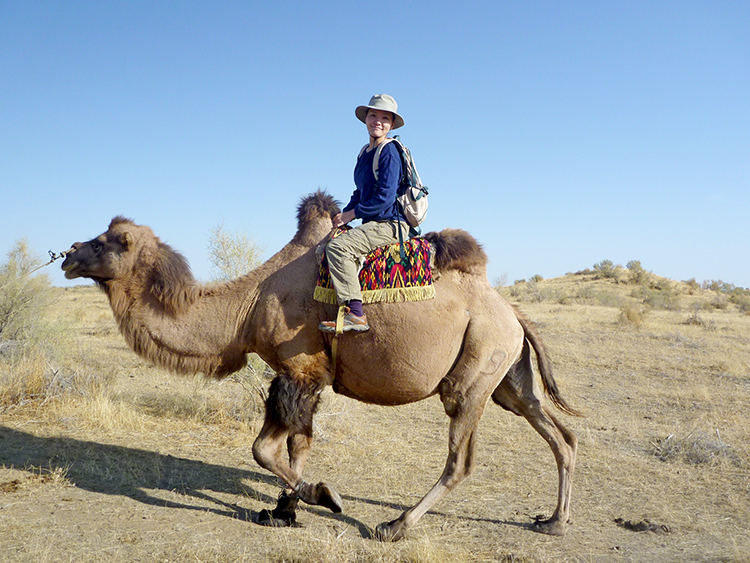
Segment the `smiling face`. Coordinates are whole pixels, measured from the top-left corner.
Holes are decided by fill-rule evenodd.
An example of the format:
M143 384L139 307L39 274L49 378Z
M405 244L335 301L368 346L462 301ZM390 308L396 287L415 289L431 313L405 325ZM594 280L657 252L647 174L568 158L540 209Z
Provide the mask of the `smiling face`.
M369 109L365 121L372 144L377 145L381 143L387 136L388 132L392 129L393 123L393 114L388 111Z

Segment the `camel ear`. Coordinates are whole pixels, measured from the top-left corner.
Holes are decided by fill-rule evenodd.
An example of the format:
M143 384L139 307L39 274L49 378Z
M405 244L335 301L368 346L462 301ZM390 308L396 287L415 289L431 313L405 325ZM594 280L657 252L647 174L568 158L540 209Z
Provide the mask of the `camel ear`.
M133 241L133 235L128 231L126 231L122 234L121 239L121 244L127 249L132 245Z

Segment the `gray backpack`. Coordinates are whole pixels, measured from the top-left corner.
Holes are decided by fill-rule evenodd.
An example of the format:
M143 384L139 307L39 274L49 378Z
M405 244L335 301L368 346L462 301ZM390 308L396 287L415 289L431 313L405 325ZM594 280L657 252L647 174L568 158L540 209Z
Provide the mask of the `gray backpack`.
M403 218L414 230L424 221L428 207L428 188L423 186L409 150L401 142L397 135L393 138L388 138L377 147L373 160L373 171L376 181L378 180L378 171L380 155L384 146L392 141L395 145L401 158L402 166L402 171L397 194L397 198ZM369 145L367 145L360 151L361 155Z

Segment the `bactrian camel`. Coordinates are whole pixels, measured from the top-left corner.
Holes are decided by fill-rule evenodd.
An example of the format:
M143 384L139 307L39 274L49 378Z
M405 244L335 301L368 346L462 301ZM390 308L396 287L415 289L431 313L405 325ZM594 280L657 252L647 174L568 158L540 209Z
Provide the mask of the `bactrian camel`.
M530 321L500 296L487 282L485 253L470 234L454 229L425 235L435 249L434 272L435 299L418 302L368 304L369 332L340 335L334 374L331 367L332 335L317 330L320 322L334 317L337 307L315 301L312 296L319 268L316 247L326 240L339 205L323 191L304 197L298 209L298 229L293 239L272 258L248 274L224 283L205 285L195 282L185 259L154 235L152 230L119 216L112 220L107 231L86 243L75 243L62 266L67 278L91 278L106 294L121 332L136 353L167 369L184 374L201 373L219 379L244 367L247 353L256 352L277 374L270 387L264 424L251 450L257 463L280 478L289 487L272 513L271 522L293 518L298 501L342 511L341 497L326 483L310 484L301 477L313 437L313 418L322 389L331 384L335 392L363 402L381 405L402 405L438 395L450 420L448 457L442 475L426 495L393 521L378 525L374 535L384 541L401 539L423 514L468 476L474 468L477 424L489 399L517 415L524 417L551 447L559 472L558 503L550 519L533 523L535 530L559 536L565 532L570 516L571 483L576 458L577 438L557 420L544 395L563 413L577 414L559 395L545 347ZM532 370L532 347L535 352L543 393Z

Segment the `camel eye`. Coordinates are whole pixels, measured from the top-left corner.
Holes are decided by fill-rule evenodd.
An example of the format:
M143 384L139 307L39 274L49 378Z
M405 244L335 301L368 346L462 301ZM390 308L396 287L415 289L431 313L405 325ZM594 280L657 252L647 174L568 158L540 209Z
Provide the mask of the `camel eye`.
M101 244L97 241L92 241L91 243L92 249L96 252L98 252L101 248Z

